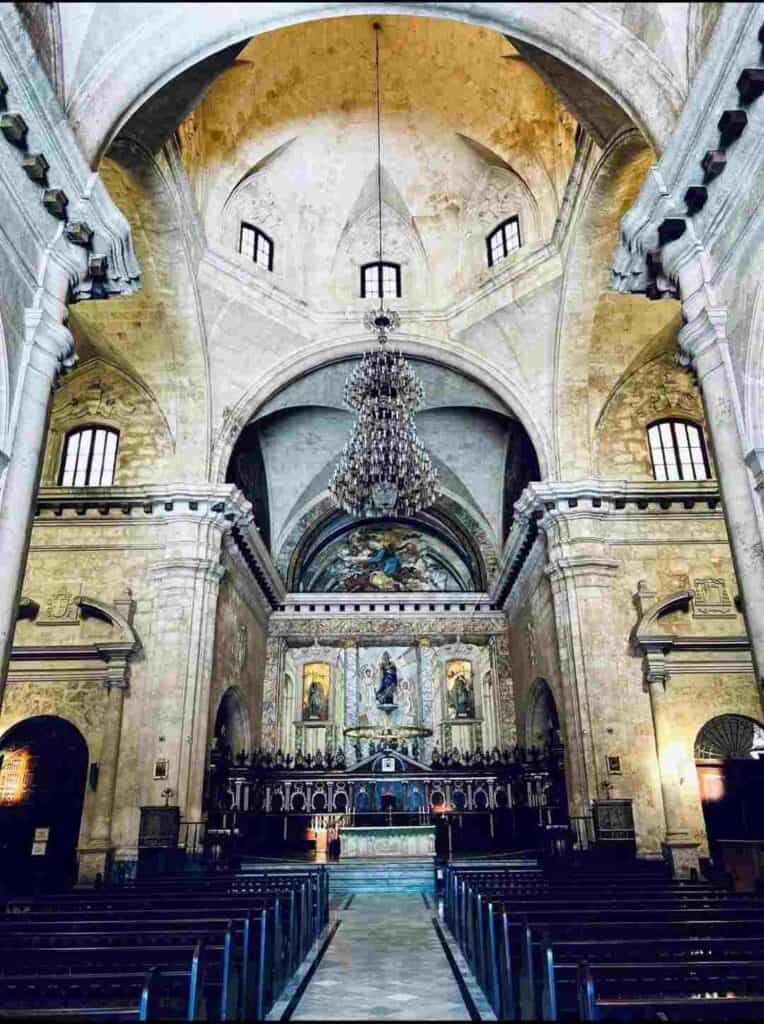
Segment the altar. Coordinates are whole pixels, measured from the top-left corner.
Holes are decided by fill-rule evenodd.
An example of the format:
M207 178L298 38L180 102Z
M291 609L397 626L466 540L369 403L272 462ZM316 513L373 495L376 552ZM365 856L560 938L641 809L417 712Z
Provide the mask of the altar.
M410 826L344 827L340 829L340 858L354 858L435 857L435 827L430 825Z

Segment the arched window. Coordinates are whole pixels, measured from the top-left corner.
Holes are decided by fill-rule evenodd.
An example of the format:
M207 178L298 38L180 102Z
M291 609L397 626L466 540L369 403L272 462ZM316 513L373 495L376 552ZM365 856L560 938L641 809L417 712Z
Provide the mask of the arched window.
M401 297L401 269L399 264L378 261L361 266L361 298Z
M59 481L60 486L75 487L98 487L113 485L119 434L116 430L105 427L89 426L71 431L66 437Z
M486 238L488 266L493 265L521 247L521 240L518 216L513 216L500 223Z
M241 222L239 249L241 254L247 256L256 264L269 271L273 271L273 256L274 248L272 239L260 229L245 222Z
M648 437L655 480L663 481L686 480L708 480L711 475L701 429L693 423L677 419L668 419L653 423L648 428Z

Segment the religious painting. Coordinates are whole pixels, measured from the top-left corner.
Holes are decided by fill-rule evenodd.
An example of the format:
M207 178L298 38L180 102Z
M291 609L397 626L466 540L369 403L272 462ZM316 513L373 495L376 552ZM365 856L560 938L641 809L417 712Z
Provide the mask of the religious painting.
M353 528L330 542L313 557L303 572L300 587L301 591L320 592L446 592L473 591L477 589L474 576L463 556L436 534L401 524L387 526L368 524Z
M330 667L328 663L318 662L313 662L303 665L303 721L324 721L328 720Z
M474 691L472 669L472 663L468 660L457 659L446 662L446 690L448 717L454 719L471 719L475 717Z

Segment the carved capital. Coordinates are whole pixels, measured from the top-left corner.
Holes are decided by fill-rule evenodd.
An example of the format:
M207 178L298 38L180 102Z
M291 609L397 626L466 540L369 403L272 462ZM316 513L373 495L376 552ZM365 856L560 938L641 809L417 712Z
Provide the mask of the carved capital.
M645 681L649 686L656 685L665 690L669 677L669 669L664 651L652 650L648 650L645 655L644 667Z

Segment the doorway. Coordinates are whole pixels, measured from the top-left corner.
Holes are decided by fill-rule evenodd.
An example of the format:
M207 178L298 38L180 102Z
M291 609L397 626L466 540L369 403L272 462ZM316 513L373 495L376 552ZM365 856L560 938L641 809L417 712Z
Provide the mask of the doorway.
M56 716L43 715L28 719L11 728L0 742L0 879L10 891L26 892L38 888L51 890L62 889L74 884L77 876L77 850L89 757L87 745L79 730L69 722Z
M714 717L702 727L695 741L695 757L703 815L712 859L720 865L720 843L736 840L764 840L764 814L761 797L764 787L764 726L755 720L743 715L729 714Z

